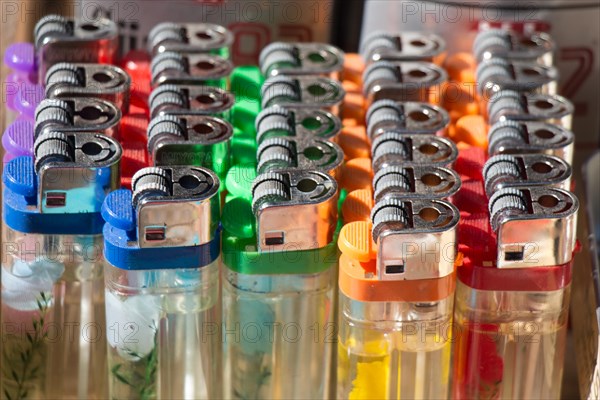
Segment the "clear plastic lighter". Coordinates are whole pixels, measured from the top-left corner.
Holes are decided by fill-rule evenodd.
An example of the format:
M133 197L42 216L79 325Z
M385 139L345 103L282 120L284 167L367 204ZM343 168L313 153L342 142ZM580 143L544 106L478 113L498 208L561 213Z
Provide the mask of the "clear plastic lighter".
M35 157L19 156L10 161L4 168L2 273L2 363L5 370L2 376L3 398L104 398L107 394L103 273L101 200L118 185L121 148L115 140L98 133L78 133L46 132L35 140Z
M219 284L220 265L219 180L213 172L199 167L174 167L146 167L134 175L132 182L133 193L128 190L118 190L106 198L102 212L107 222L104 228L105 254L108 263L105 274L109 380L110 398L151 399L206 399L221 398L221 310Z
M224 305L225 379L224 398L251 399L329 399L332 393L331 378L332 357L336 338L335 323L335 287L337 255L333 238L337 221L337 183L324 172L313 170L281 169L262 173L254 181L252 208L248 202L238 202L246 206L252 220L256 220L257 230L246 239L230 235L224 242L225 266L223 284ZM236 202L226 204L232 212Z
M491 226L496 236L477 234L478 242L465 241L466 254L470 259L457 269L458 279L455 310L456 334L453 369L454 378L453 397L459 399L519 398L523 399L560 398L566 340L573 252L576 247L575 235L578 205L577 197L563 189L546 186L519 187L506 181L507 187L497 189L489 199L490 221L473 219L465 222L474 226L479 225L482 233ZM495 261L488 257L495 252L486 251L479 257L473 250L495 241L497 246Z
M459 217L458 210L447 201L422 198L409 199L396 193L376 202L371 214L371 220L352 221L342 228L338 242L341 252L339 282L340 291L337 393L338 399L444 399L448 397L450 384L450 361L452 334L452 314L455 284L454 263L456 252L456 236Z

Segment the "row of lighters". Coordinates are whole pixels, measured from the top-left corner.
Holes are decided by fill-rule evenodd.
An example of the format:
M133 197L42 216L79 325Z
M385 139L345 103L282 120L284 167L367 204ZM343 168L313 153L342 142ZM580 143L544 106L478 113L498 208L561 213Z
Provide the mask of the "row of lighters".
M474 41L473 54L446 55L443 39L426 33L374 34L364 42L360 54L345 54L331 45L312 43L273 43L263 50L258 67L234 67L228 58L233 36L225 28L210 24L157 24L148 37L148 52L129 53L117 68L117 28L109 19L87 22L48 15L35 26L35 44L19 43L9 47L4 58L9 67L7 107L13 121L4 133L2 288L2 398L189 398L414 398L559 398L560 392L578 201L569 191L573 153L572 104L556 94L557 71L552 65L553 42L546 34L483 28Z

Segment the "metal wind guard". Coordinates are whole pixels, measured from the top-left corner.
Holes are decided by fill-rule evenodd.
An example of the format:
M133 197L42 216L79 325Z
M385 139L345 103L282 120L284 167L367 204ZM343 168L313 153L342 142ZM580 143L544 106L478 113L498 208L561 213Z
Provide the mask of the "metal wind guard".
M263 141L259 146L257 152L257 172L262 173L270 171L275 171L279 169L288 169L311 170L322 171L330 175L334 178L339 175L344 158L343 150L335 143L324 139L314 138L307 138L303 139L284 137L276 137Z
M118 107L114 104L105 100L89 97L76 98L76 97L67 99L43 99L36 109L34 132L36 138L44 132L54 131L69 132L101 132L107 136L114 137L118 135L119 124L122 114Z
M267 78L261 89L262 109L275 105L286 107L290 106L293 107L307 109L324 109L337 114L345 95L345 91L339 82L331 79L315 76L301 76L295 77L278 76Z
M149 98L150 116L153 118L159 115L179 115L183 114L188 115L201 115L228 116L230 109L234 106L235 98L232 94L220 88L208 86L164 84L159 86L152 91Z
M91 97L103 99L115 104L120 108L123 113L127 113L129 108L129 99L131 79L127 73L122 69L113 65L99 64L82 64L58 63L49 69L45 77L46 95L47 98L61 98L65 99L77 97Z
M276 104L261 111L256 118L256 123L257 141L259 145L263 140L273 137L279 137L283 136L287 137L308 138L316 137L335 141L342 128L342 124L340 118L333 114L325 110L288 106L283 107Z
M486 192L490 197L494 192L506 187L523 188L543 186L559 188L565 190L570 190L571 186L571 182L572 170L569 164L559 157L542 154L530 154L516 155L502 154L491 157L484 166L483 173L483 177L485 182Z
M478 61L481 61L493 58L501 58L516 61L524 61L537 63L548 66L553 66L553 53L556 48L556 44L549 34L543 32L519 33L503 29L488 29L479 32L474 40L473 49L473 54Z
M322 76L334 79L339 79L339 72L342 70L344 61L344 53L339 49L328 44L320 43L294 43L274 42L263 48L260 55L259 64L262 72L264 76L276 76L281 75L294 76L303 75Z
M103 18L88 21L81 19L69 19L56 15L49 15L39 20L35 27L34 38L37 56L38 71L40 83L43 83L48 69L55 64L61 62L115 64L118 51L118 32L116 24L111 20Z
M220 25L209 23L180 23L164 22L155 25L148 35L148 52L153 55L168 51L180 53L208 53L219 54L226 58L229 58L229 48L232 44L234 39L232 32Z
M219 181L215 174L208 170L199 168L187 167L151 167L140 170L132 179L133 201L137 216L137 240L140 248L197 246L205 244L214 240L219 221L219 199L218 195Z
M154 57L151 64L152 82L153 86L164 84L205 85L216 86L226 88L226 79L231 73L233 69L233 65L231 61L220 56L209 54L183 54L172 52L163 52Z
M402 166L424 164L435 166L451 167L458 156L458 151L455 144L450 140L432 135L409 134L405 134L394 131L388 131L378 136L372 143L372 157L373 169L376 173L379 169L392 165Z
M436 103L440 101L441 85L448 79L445 70L432 63L424 62L399 62L379 61L368 66L363 73L363 93L369 105L378 100L387 99L402 101L415 101Z
M496 192L489 200L490 220L493 228L497 235L498 248L497 263L497 268L521 268L562 265L567 263L572 259L576 241L577 212L580 204L572 193L560 189L541 187L540 188L520 189L507 188Z
M531 153L552 155L565 160L568 164L572 164L574 148L574 136L572 132L559 126L553 124L540 122L514 121L502 121L493 125L488 132L488 152L490 156L500 154L526 154Z
M390 61L425 61L434 63L440 65L444 60L446 53L446 43L441 37L435 34L422 32L405 32L394 34L378 31L376 31L366 37L361 46L360 52L366 63L376 62L381 60Z
M407 165L405 166L388 166L377 171L373 179L373 186L374 198L376 202L388 196L393 196L396 194L408 199L442 199L450 197L460 189L461 185L461 180L458 174L454 171L450 169L438 166L424 165Z
M332 241L334 232L337 222L337 209L338 189L336 181L323 172L288 169L265 173L258 176L255 180L253 186L253 211L256 217L258 246L259 251L304 250L324 247Z
M406 199L400 196L387 197L375 205L370 216L373 223L373 239L377 247L377 260L376 267L378 280L414 280L438 278L446 276L453 273L457 246L457 233L459 217L459 210L449 203L442 200L419 199L411 200Z
M554 67L530 62L514 61L508 61L504 59L494 58L481 62L478 66L476 72L477 85L479 92L484 99L489 99L497 92L501 90L511 90L521 92L548 94L552 95L557 94L557 82L559 77L558 70Z
M230 147L233 134L233 127L226 121L216 117L197 115L188 115L182 114L177 116L171 115L161 115L151 120L148 126L148 149L156 166L169 165L190 165L206 167L214 171L221 177L225 174L229 166Z
M389 130L406 133L417 134L421 133L426 134L443 134L450 121L448 113L442 108L428 103L420 102L400 102L387 99L383 99L375 102L368 108L366 116L367 134L372 140L382 133Z
M120 145L114 139L98 133L77 133L63 134L59 140L52 133L39 136L35 143L36 165L38 180L38 208L41 213L62 214L71 214L99 212L105 195L119 186L119 170L122 151ZM69 144L69 149L64 153L56 147L63 143L66 138Z
M491 124L504 120L527 121L545 122L555 124L567 129L571 130L574 106L568 99L558 95L552 95L533 93L522 93L510 90L503 90L494 94L489 100L487 106L488 121Z

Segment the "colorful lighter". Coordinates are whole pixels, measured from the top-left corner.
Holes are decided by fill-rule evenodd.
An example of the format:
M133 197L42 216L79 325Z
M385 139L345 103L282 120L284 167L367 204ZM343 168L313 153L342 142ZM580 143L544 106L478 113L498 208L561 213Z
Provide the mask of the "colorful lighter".
M334 302L334 285L337 261L334 240L337 222L338 183L325 173L313 170L279 169L263 173L254 180L251 206L250 199L236 198L226 204L225 212L235 212L237 226L230 222L225 227L227 233L223 248L225 267L223 280L224 322L225 360L225 398L252 399L302 398L323 399L330 397L332 352L335 339ZM236 229L245 220L255 227L248 230Z
M577 198L569 192L574 135L569 130L573 106L562 97L556 96L557 70L552 65L553 41L545 34L519 34L493 29L479 34L473 47L478 61L477 76L481 98L487 102L488 121L493 124L488 131L488 161L482 166L483 151L465 150L463 165L470 164L470 171L482 167L484 182L475 177L469 181L470 203L485 204L488 196L488 211L466 212L461 229L461 250L464 256L462 265L457 268L458 281L454 313L455 329L453 372L453 397L457 399L555 399L560 397L566 340L573 253L576 248Z
M450 359L452 328L452 315L455 281L454 265L457 247L458 209L446 201L430 198L428 193L407 195L399 191L384 196L373 205L371 215L348 223L341 230L338 242L341 251L339 277L339 337L338 348L337 395L339 399L422 399L447 398L450 384Z
M104 300L101 204L107 194L119 187L120 146L114 139L98 133L69 133L50 131L37 136L34 146L35 159L28 156L16 157L5 166L3 177L4 188L3 203L2 319L3 364L5 371L2 377L3 395L10 399L31 398L103 398L107 396Z
M459 267L455 311L457 338L454 345L454 399L468 399L520 398L524 399L559 398L566 341L572 262L576 239L575 234L578 203L576 197L565 190L541 186L526 188L506 186L491 195L489 204L491 226L497 241L497 260L474 260ZM480 226L484 228L488 221L483 219Z
M198 167L173 166L144 168L137 172L132 179L133 192L128 190L117 190L107 197L102 207L102 215L106 221L104 228L104 253L108 264L105 270L106 307L110 398L157 399L206 399L221 398L221 342L220 327L221 315L219 289L220 243L218 177L211 171Z
M235 127L251 133L256 125L257 135L248 146L248 164L240 163L231 168L226 179L227 197L223 215L224 237L223 242L224 272L223 277L225 365L225 398L252 399L303 398L320 399L331 398L333 390L331 366L335 339L335 283L338 257L335 242L337 229L338 185L329 173L337 173L342 159L339 146L324 139L335 139L341 128L341 121L334 114L343 99L344 92L339 82L322 77L306 76L295 78L278 76L269 78L261 90L268 98L260 98L258 92L250 99L266 106L261 114L238 102L234 113L253 117L247 121L234 117ZM256 68L232 73L232 85L238 97L246 88L241 86L255 87L263 81L260 71ZM261 171L257 176L258 163Z

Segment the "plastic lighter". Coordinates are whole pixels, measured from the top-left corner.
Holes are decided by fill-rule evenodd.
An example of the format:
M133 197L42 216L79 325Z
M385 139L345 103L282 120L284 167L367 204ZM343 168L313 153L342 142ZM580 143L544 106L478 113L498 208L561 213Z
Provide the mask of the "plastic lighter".
M338 190L336 181L323 172L295 169L280 169L263 173L254 180L251 207L250 199L238 197L226 203L226 211L235 213L237 221L227 223L223 249L225 261L223 288L225 332L225 397L245 399L272 398L303 398L324 399L330 397L332 351L335 338L334 309L334 289L337 261L334 237L336 231ZM240 218L249 221L251 229L241 230Z
M341 399L365 399L376 398L399 399L447 398L450 382L450 359L455 278L454 267L457 245L458 209L446 201L430 198L428 191L407 195L400 190L386 195L374 204L370 194L362 198L367 201L362 208L366 210L372 207L371 216L356 217L342 228L338 242L341 251L339 277L340 300L339 305L338 379L337 396ZM361 198L359 190L348 195L354 201ZM352 205L344 204L344 210Z
M466 229L472 226L487 234L474 235L464 246L476 249L482 248L485 243L494 243L492 232L496 234L497 254L493 260L493 249L473 252L467 247L464 254L468 259L458 270L458 278L455 311L455 321L457 332L454 350L454 383L453 396L458 399L521 398L527 399L559 398L562 378L562 368L565 351L572 262L572 254L575 248L575 231L578 202L572 194L562 189L547 187L516 188L508 186L498 190L490 197L491 231L486 217L470 217Z
M107 194L119 187L119 165L121 157L121 148L115 140L99 133L69 133L50 131L37 136L34 146L35 158L24 156L14 158L4 168L2 291L2 315L3 365L12 371L3 375L3 390L11 399L42 396L48 398L101 398L107 396L103 275L101 203Z
M109 381L109 398L165 399L182 398L206 399L221 398L221 356L219 276L220 264L219 179L212 171L198 167L167 167L148 167L137 172L132 179L133 192L128 190L117 190L107 197L102 207L102 215L106 221L103 232L107 265L105 275Z

